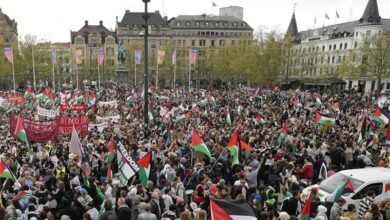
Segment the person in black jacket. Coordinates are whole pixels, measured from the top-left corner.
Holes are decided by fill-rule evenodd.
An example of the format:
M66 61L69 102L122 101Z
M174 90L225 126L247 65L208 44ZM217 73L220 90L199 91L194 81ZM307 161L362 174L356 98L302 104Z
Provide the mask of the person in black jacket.
M299 213L298 207L300 204L299 198L300 200L300 195L299 191L295 191L294 193L293 191L293 197L290 198L285 200L282 205L282 211L284 211L288 213L291 217L292 215L297 216Z
M131 220L131 212L130 208L126 205L125 200L124 198L119 198L117 204L118 202L118 209L117 214L118 220Z

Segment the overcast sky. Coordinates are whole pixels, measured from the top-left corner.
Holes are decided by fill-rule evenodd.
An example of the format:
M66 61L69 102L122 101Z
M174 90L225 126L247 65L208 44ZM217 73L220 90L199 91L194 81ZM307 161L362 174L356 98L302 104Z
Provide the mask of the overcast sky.
M237 5L244 8L244 20L251 25L253 29L258 30L260 26L265 26L269 29L276 29L283 32L287 29L293 10L294 3L296 2L296 14L299 31L314 27L314 17L316 17L316 27L329 24L335 24L336 9L340 16L337 22L342 22L359 19L362 15L368 0L151 0L149 7L150 11L159 10L162 15L166 15L169 18L182 14L193 15L207 13L217 15L220 7L225 7L231 5ZM0 6L3 12L9 15L11 19L15 19L18 23L18 28L19 36L24 36L27 34L37 35L38 39L42 39L54 42L69 42L70 36L70 30L76 31L83 26L85 20L89 20L89 24L98 24L102 19L106 27L110 29L115 29L115 19L117 15L120 21L126 9L133 11L144 11L142 0L38 0L0 0ZM380 14L382 18L390 18L390 0L378 0ZM330 16L330 20L325 21L325 12ZM217 7L212 8L212 2L216 3Z

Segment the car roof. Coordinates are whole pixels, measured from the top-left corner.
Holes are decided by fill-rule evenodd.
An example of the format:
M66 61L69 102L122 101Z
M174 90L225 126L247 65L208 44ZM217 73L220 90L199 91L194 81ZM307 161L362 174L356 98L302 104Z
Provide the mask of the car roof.
M372 181L382 181L386 180L390 182L390 170L389 168L375 167L369 167L371 168L354 169L344 170L339 172L347 176L350 176L356 179L361 180L365 182Z

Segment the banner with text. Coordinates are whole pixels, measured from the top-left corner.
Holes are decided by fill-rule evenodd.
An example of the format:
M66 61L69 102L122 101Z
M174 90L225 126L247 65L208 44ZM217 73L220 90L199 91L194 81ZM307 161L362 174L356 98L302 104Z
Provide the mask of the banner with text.
M86 108L85 104L80 104L82 105L65 106L67 105L60 105L60 111L81 111L86 110Z
M10 103L21 106L24 105L24 97L21 95L9 95L7 98L7 102Z
M84 135L88 134L88 128L89 120L88 116L84 115L80 116L71 117L65 116L61 116L57 117L58 123L59 124L58 133L60 135L71 135L73 126L74 126L78 134Z
M23 118L23 125L27 135L29 141L32 142L37 142L44 143L50 141L55 141L57 136L58 130L58 124L57 120L41 121L36 121L31 119ZM10 118L10 128L11 134L14 138L14 132L16 127L17 119L17 115L11 115Z
M111 121L115 123L119 122L120 118L120 115L116 115L114 116L110 116L104 117L96 116L96 119L98 122L102 122Z
M108 127L108 123L106 122L102 122L104 123L96 124L89 124L88 129L90 131L95 128L97 128L98 132L101 132L99 133L103 132L104 128Z
M108 106L116 108L118 105L116 100L112 100L114 101L110 101L102 102L100 101L98 104L99 107L104 106Z
M37 110L38 115L47 117L51 118L55 118L57 115L57 110L49 110L42 108L39 106L38 105Z

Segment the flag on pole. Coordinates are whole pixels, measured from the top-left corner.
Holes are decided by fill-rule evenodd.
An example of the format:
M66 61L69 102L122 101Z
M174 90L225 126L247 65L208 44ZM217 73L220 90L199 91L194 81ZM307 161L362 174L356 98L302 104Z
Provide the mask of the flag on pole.
M176 51L175 49L172 53L172 65L176 65L176 57L177 59L176 55L177 57Z
M52 63L53 65L57 64L57 61L56 48L52 48Z
M198 53L198 50L194 49L191 49L190 52L190 64L196 64L197 57Z
M337 102L333 104L331 108L332 108L333 112L340 112L340 109L339 102Z
M325 13L325 17L328 21L330 18L327 14L328 13Z
M252 208L249 203L240 201L230 200L222 199L224 200L217 200L211 199L210 207L211 215L211 220L243 220L241 219L250 220L256 220L258 219Z
M75 54L76 64L81 64L82 62L81 63L82 50L79 49L75 51Z
M98 54L98 65L102 65L104 61L105 57L104 52L103 51L99 51Z
M136 65L140 65L141 63L142 54L142 50L137 49L136 51L135 49L135 63Z
M158 50L157 64L160 65L162 65L165 57L165 50Z
M342 195L346 193L350 193L354 192L354 188L350 179L347 179L345 183L338 188L331 194L326 198L327 203L328 202L332 202L332 203L336 202L340 199Z
M9 179L16 180L16 177L14 175L8 168L2 160L0 160L0 178L4 178Z
M287 123L284 123L283 125L283 129L282 127L281 132L277 140L278 146L281 146L284 142L286 138L288 135L288 130Z
M233 157L232 166L238 164L239 164L239 143L238 139L239 139L238 135L238 131L236 131L233 135L229 141L227 145L227 147L229 151L231 156Z
M214 2L212 2L212 7L217 7L217 4Z
M316 113L315 117L316 123L317 123L321 125L322 125L328 121L332 124L335 125L336 123L336 119L334 118L324 116L317 112Z
M6 57L9 62L13 64L13 51L11 47L7 47L9 48L5 48L3 49L5 57Z
M134 162L121 142L119 142L118 145L117 153L118 167L120 174L119 178L121 182L123 185L127 185L128 180L136 174L139 170L140 169L137 163Z
M311 206L312 201L312 197L311 193L308 199L307 199L301 212L299 216L299 220L310 220Z
M253 147L252 147L246 143L240 140L240 146L242 151L245 151L245 158L248 158L253 150L254 150Z
M137 161L137 165L138 164L140 169L139 169L138 173L141 183L145 186L146 186L149 178L150 170L151 167L150 162L152 158L152 154L149 150L149 152L145 154L142 158Z
M316 25L316 15L314 18L314 25Z
M194 128L192 131L192 139L191 146L194 152L199 152L203 154L209 158L210 159L211 159L211 155L209 150L208 148L200 137L195 130Z
M378 107L373 114L372 119L377 122L381 125L384 126L388 124L389 120L384 114L383 115L381 111Z
M77 131L76 130L74 126L72 130L70 145L69 146L69 152L74 154L76 155L76 159L77 163L80 163L83 155L82 148L78 135Z
M23 141L27 145L29 145L29 142L27 137L26 132L23 125L23 118L19 116L17 118L17 122L15 132L14 131L15 136L19 138L19 140Z
M336 17L339 18L339 14L337 10L336 11Z

